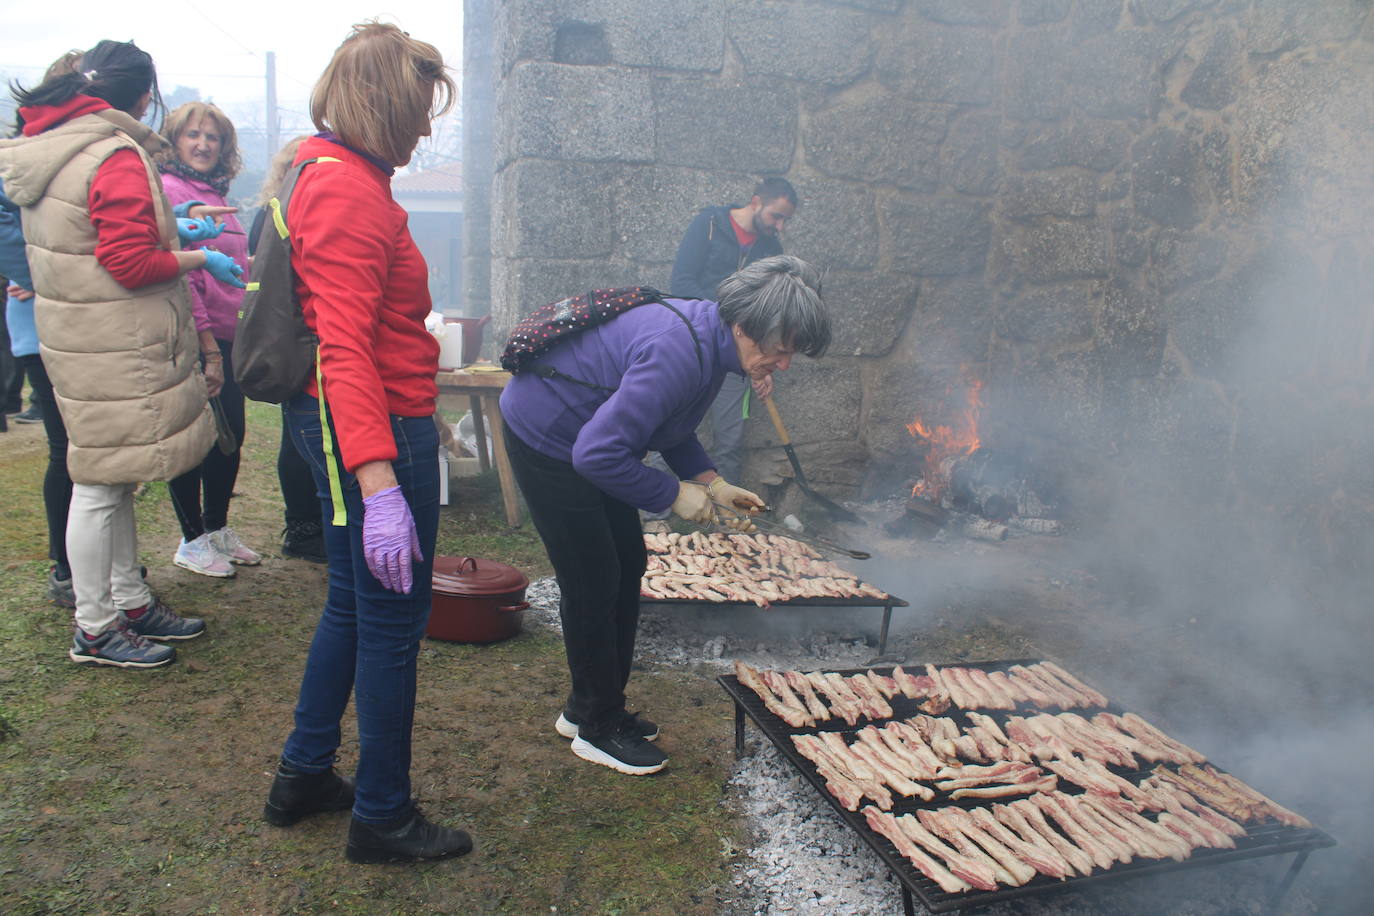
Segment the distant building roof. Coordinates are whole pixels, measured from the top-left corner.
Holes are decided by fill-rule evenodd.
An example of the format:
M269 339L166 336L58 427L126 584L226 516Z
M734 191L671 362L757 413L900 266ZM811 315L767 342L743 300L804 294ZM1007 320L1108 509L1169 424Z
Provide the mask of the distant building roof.
M408 195L462 195L462 162L450 162L415 173L397 174L392 181L393 193Z

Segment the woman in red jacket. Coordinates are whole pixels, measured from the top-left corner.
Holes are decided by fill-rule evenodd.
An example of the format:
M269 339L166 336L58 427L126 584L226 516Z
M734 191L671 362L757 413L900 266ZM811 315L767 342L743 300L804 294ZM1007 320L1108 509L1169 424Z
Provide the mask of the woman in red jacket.
M315 812L353 808L346 855L353 862L417 861L462 855L473 847L469 834L428 822L411 800L409 772L418 649L429 615L432 565L439 515L437 432L434 422L438 344L423 327L431 305L426 264L407 228L407 214L391 197L390 180L395 167L407 163L434 115L450 108L455 89L437 50L392 26L372 22L358 25L339 48L312 93L311 116L320 133L303 143L295 161L306 164L289 203L292 261L305 320L319 338L317 382L287 403L285 414L295 446L311 465L321 498L329 572L328 596L307 658L294 720L263 815L269 822L283 827ZM340 721L352 694L360 737L355 789L332 767L340 741Z

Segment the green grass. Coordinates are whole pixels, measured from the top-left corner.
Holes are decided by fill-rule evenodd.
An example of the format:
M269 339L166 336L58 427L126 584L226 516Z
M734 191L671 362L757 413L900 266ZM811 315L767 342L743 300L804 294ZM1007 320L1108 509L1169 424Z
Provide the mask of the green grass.
M412 772L414 790L434 818L471 829L478 849L461 860L422 866L356 867L342 860L347 815L318 816L284 831L259 820L273 762L289 727L296 688L325 585L321 567L275 557L282 525L275 472L278 412L254 404L231 522L250 544L270 554L264 565L223 581L190 575L169 563L179 535L163 485L146 486L137 499L141 555L157 593L182 613L207 618L208 636L180 647L177 664L150 672L84 668L66 659L71 615L45 602L46 542L40 491L46 449L33 426L0 436L0 752L0 897L6 914L397 913L532 914L716 914L740 830L723 797L730 756L731 709L707 674L660 669L635 672L630 701L662 723L671 767L657 778L634 779L578 761L551 729L568 685L560 638L531 626L518 637L489 647L427 642L421 651ZM443 511L438 552L499 559L536 578L550 572L543 549L529 525L506 529L495 475L453 481L452 505ZM356 760L355 731L347 716L340 765L347 771Z

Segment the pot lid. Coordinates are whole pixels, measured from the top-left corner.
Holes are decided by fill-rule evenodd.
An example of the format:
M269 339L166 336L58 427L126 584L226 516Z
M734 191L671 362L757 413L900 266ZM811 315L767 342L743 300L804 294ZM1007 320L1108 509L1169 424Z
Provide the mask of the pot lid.
M529 584L526 576L514 567L494 560L468 557L440 556L435 558L432 577L433 589L441 593L465 597L481 597L514 593L525 589Z

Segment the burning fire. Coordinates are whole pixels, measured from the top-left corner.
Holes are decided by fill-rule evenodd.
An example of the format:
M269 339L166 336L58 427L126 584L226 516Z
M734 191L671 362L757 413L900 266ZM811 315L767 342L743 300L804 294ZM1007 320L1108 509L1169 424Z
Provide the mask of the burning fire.
M965 370L960 370L963 380L959 386L952 384L945 389L945 401L955 416L950 424L935 424L919 416L905 426L912 436L925 440L929 445L924 461L921 478L913 488L912 494L937 503L947 481L943 463L949 459L970 455L979 448L978 419L982 404L980 395L983 383Z

